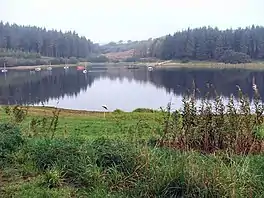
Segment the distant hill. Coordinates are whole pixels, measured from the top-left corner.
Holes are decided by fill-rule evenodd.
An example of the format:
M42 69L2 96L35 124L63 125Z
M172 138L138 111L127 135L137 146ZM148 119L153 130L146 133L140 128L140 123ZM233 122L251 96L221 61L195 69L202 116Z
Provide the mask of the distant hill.
M106 56L110 59L115 60L122 60L133 57L148 57L148 51L153 41L152 39L147 39L149 40L137 41L129 41L125 42L121 41L117 43L113 42L111 42L105 45L100 46L100 52Z
M127 60L128 58L132 58L135 54L135 50L133 49L129 50L120 52L111 52L104 54L109 60L114 60L112 61L119 60Z

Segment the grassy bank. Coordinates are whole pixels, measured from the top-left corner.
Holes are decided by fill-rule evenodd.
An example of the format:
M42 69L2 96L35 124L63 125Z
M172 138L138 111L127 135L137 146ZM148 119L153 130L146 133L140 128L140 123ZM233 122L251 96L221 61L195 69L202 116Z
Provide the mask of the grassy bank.
M234 107L232 96L228 105L224 106L219 96L213 104L206 100L198 107L192 96L183 99L184 107L182 111L171 112L169 104L167 110L155 111L140 109L128 113L118 110L109 113L78 111L40 107L2 107L0 115L0 197L128 197L262 197L264 190L264 152L263 129L263 108L256 93L255 106L252 110L248 103L248 99L241 93L239 107Z
M242 69L259 70L263 70L264 68L264 62L256 62L240 64L228 64L216 62L204 61L191 61L187 63L183 63L180 61L160 61L162 60L155 62L128 62L108 63L90 63L88 64L95 65L105 65L111 67L124 67L124 65L129 66L127 65L141 67L150 66L154 67L156 69L184 68L203 69L205 68L210 69Z
M13 70L11 69L18 70L29 70L37 68L48 69L46 68L50 67L50 65L36 65L32 66L22 66L8 67L9 71L10 69ZM63 67L66 65L64 64L60 64L56 65L52 65L51 67L55 68L58 67ZM77 64L69 64L66 66L71 67L77 66Z
M257 62L241 64L227 64L215 62L197 61L185 63L181 63L180 61L169 61L164 63L161 61L153 63L154 62L125 62L111 63L113 62L97 63L87 62L87 66L91 65L96 66L106 66L109 68L124 68L124 66L136 66L140 67L151 66L155 68L155 69L159 69L182 68L205 69L203 68L214 69L242 69L259 70L263 70L264 68L264 62ZM35 69L35 68L39 67L43 69L44 69L50 66L51 65L36 65L32 66L18 66L8 67L8 69L23 70ZM83 62L81 62L77 64L68 64L69 67L73 67L78 65L82 65L86 64ZM52 67L63 67L66 65L64 64L55 64L57 65L52 65ZM0 69L4 69L2 68L0 67Z
M203 68L220 69L227 69L231 68L244 69L256 69L260 70L264 69L264 62L257 62L238 64L228 64L216 62L204 61L192 61L185 63L180 62L182 61L160 61L156 63L136 63L136 65L143 65L148 64L146 65L152 66L156 68L195 68L199 69Z

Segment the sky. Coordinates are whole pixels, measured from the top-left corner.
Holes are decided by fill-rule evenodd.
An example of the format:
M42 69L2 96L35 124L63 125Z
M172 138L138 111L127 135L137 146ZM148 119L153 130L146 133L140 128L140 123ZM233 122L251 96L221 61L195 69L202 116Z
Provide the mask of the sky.
M0 20L21 25L32 25L65 31L74 30L81 36L85 36L94 42L105 43L112 41L127 40L141 40L158 37L173 33L184 29L205 26L219 27L221 29L251 26L252 24L259 25L264 25L264 0L0 0Z

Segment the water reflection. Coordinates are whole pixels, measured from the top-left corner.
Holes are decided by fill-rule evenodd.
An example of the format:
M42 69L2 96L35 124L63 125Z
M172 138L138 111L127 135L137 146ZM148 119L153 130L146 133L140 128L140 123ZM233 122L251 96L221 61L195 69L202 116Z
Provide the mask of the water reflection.
M8 74L0 74L0 104L38 104L43 103L47 105L56 105L58 100L60 107L76 109L100 110L102 104L107 104L111 110L118 108L129 111L137 107L158 108L167 104L171 98L178 108L181 104L181 96L185 93L188 88L191 88L194 80L200 94L197 96L200 97L208 92L207 83L213 84L216 91L223 96L228 97L232 94L237 95L237 90L236 85L239 85L243 91L247 93L252 100L253 96L252 83L252 78L255 78L262 97L263 99L263 88L264 72L239 69L225 69L221 70L205 69L161 69L150 72L145 69L133 70L129 70L121 68L117 69L108 69L103 66L93 68L85 74L81 71L77 71L76 68L69 68L67 71L62 68L56 68L51 71L32 72L26 71L9 71Z

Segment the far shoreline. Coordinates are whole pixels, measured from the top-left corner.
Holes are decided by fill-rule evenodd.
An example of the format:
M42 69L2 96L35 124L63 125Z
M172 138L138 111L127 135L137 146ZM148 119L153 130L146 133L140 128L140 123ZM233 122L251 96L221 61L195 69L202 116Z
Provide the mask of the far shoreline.
M200 61L191 61L187 63L183 63L175 61L167 61L165 62L121 62L113 63L115 62L95 63L90 62L84 63L86 62L82 62L75 64L69 64L66 66L71 67L75 67L79 65L85 66L83 65L87 64L88 69L90 65L92 65L96 66L103 65L114 68L118 68L122 67L123 68L128 66L141 67L152 67L155 69L169 69L178 68L199 69L239 69L260 70L264 70L264 62L241 63L239 64L227 64L218 62ZM23 66L7 67L8 70L29 70L33 69L38 68L44 69L50 67L55 68L64 67L65 65L66 64L61 64L59 65L41 65L27 66ZM0 67L1 70L4 67ZM130 68L133 69L138 69L136 68Z

